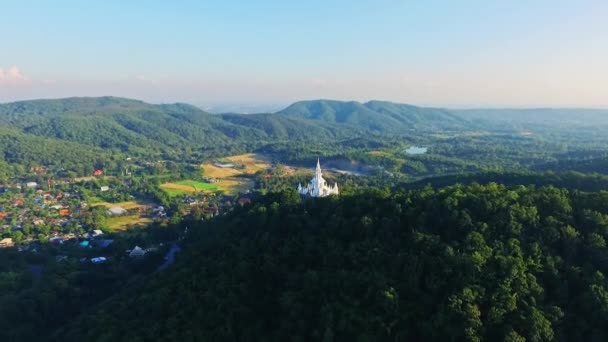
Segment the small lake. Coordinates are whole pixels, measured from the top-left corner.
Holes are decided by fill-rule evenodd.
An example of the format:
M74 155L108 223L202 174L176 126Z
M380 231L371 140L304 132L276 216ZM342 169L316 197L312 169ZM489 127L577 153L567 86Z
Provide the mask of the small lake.
M411 146L405 150L406 154L415 155L421 154L425 154L427 152L428 148L424 147Z

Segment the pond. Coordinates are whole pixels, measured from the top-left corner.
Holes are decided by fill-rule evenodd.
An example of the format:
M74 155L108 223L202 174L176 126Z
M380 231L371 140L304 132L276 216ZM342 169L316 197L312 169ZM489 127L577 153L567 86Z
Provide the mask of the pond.
M428 148L424 147L411 146L405 150L406 154L416 155L419 154L423 154L427 152Z

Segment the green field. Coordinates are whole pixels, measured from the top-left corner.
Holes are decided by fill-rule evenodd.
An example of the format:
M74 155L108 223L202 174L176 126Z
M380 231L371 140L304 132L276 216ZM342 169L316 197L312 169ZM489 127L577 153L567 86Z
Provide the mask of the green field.
M160 186L166 193L173 197L178 196L184 195L196 192L208 192L220 190L217 184L191 180L184 180L172 183L165 183Z

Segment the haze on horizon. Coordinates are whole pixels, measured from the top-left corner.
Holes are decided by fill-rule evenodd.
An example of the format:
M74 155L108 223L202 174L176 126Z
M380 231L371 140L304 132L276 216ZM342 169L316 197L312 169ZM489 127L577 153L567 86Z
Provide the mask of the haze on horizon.
M608 2L600 0L574 1L553 0L496 2L484 1L311 1L290 3L283 1L227 1L223 2L181 1L175 4L161 1L148 2L143 6L137 2L109 1L90 3L79 1L9 1L2 2L3 18L0 22L0 32L4 33L0 53L0 102L39 98L109 95L136 98L151 102L187 102L205 106L285 104L302 99L324 98L365 101L372 99L447 107L523 107L527 106L580 107L608 107Z

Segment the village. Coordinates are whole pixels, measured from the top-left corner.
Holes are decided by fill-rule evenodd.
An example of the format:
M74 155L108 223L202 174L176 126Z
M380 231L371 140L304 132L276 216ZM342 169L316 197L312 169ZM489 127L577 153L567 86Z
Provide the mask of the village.
M243 205L251 202L251 198L245 195L228 195L223 192L186 186L186 190L174 192L166 191L153 180L135 177L117 177L105 175L103 170L95 170L92 176L74 179L64 178L55 178L43 184L33 181L20 181L0 185L0 249L13 248L21 252L40 253L41 249L52 248L58 262L63 262L70 258L76 258L81 262L96 264L105 263L119 255L126 255L132 258L144 258L148 253L175 252L175 248L169 247L176 236L165 239L140 239L128 238L134 243L116 248L116 236L131 235L132 231L145 232L150 227L167 228L180 222L184 218L199 220L209 219L229 210L235 205ZM189 183L214 184L203 179Z
M216 159L202 163L199 169L187 174L170 171L162 173L144 173L145 168L152 169L158 164L147 162L132 162L130 171L119 174L98 168L91 175L80 177L64 177L49 174L46 168L40 167L31 170L38 177L24 177L0 185L0 250L15 250L19 252L50 257L54 263L76 262L82 265L95 265L129 261L153 260L158 267L164 268L174 261L174 256L180 249L179 240L185 237L184 222L207 220L230 211L236 206L247 206L265 188L282 185L288 179L282 176L293 176L296 170L283 166L273 166L267 158L252 153ZM297 173L309 179L310 170L298 170Z

